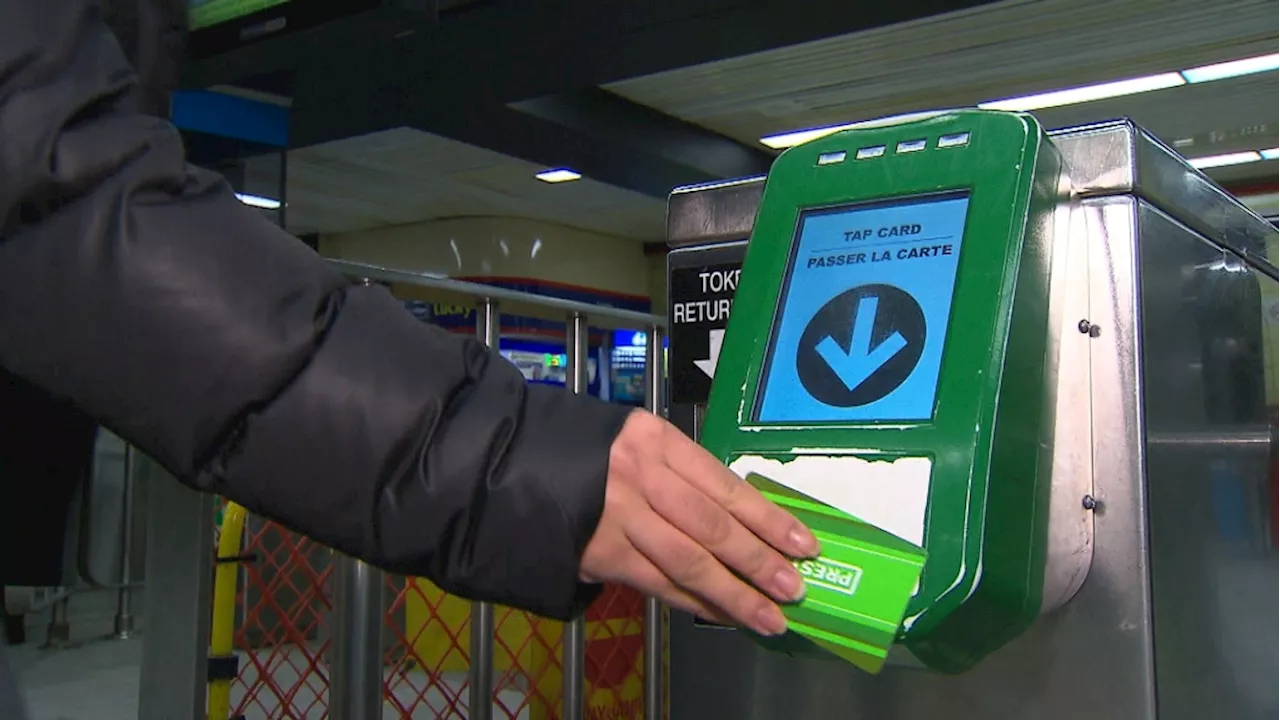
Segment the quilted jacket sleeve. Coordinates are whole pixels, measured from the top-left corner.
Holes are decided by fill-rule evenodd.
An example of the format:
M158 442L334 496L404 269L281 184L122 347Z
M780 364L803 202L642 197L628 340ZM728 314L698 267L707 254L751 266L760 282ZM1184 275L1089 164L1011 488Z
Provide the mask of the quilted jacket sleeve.
M578 579L579 558L600 517L610 446L626 417L626 409L524 382L519 372L474 341L420 325L384 290L350 285L309 249L241 204L218 176L186 165L180 137L170 123L144 115L136 78L95 5L87 0L0 0L0 365L83 409L197 488L222 494L317 540L390 570L427 577L449 591L567 619L593 595Z

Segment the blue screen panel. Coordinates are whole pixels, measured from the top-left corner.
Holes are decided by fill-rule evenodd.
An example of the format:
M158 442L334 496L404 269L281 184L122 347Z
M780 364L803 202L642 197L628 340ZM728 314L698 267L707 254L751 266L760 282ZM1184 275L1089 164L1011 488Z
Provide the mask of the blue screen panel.
M932 418L968 205L968 193L952 193L802 212L770 339L754 420L765 423L924 421Z

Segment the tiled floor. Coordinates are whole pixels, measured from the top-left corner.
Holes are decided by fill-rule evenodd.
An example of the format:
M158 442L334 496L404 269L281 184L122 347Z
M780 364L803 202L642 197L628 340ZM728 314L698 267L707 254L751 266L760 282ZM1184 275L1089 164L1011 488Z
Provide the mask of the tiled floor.
M138 711L139 671L142 647L141 639L125 640L93 640L60 650L44 650L33 644L10 648L10 657L26 694L31 720L136 720ZM440 717L459 717L449 714L445 693L465 695L463 676L444 678L445 688L433 688L422 700L415 703L418 688L427 686L426 675L419 670L400 675L393 686L400 707L415 707L410 718L428 720ZM324 715L323 704L314 702L316 691L303 684L291 698L291 712L284 714L271 692L261 693L259 702L248 709L245 720L265 720L284 717L309 720L319 720ZM286 653L276 653L269 665L276 685L286 687L296 687L296 666L306 666L299 651L290 663L285 661ZM511 709L520 706L524 693L513 691L500 694L500 702ZM405 718L393 703L387 702L383 714L386 719ZM508 711L495 704L494 718L509 718ZM238 687L233 692L233 705L243 697L243 689ZM511 720L528 720L529 713L526 708Z
M137 716L139 671L142 643L137 639L123 641L101 640L62 650L42 650L30 644L8 649L26 696L31 720L135 720Z

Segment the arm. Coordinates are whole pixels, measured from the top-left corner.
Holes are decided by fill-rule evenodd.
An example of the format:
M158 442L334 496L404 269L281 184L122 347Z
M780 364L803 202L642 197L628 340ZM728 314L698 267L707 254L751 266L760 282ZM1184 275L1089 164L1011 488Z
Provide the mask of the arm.
M242 205L219 177L186 165L179 135L169 123L141 115L135 78L97 12L84 0L5 0L0 9L0 365L78 405L198 489L216 492L344 552L396 572L426 576L448 591L566 619L589 599L590 588L578 582L580 558L601 514L610 446L625 420L627 410L525 383L520 373L476 342L422 326L382 289L351 286L301 243Z

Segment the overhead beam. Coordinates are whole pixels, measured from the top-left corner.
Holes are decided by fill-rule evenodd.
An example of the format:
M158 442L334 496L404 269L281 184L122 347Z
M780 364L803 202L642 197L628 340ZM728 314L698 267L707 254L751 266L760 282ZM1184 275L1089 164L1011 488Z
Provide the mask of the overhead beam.
M623 145L718 178L739 177L766 173L773 159L773 154L755 148L750 148L734 140L644 106L610 92L594 87L517 103L512 106L520 111L551 122L604 143Z
M545 167L569 167L589 178L663 199L674 186L720 179L723 175L631 145L600 138L478 97L432 99L425 86L394 89L394 98L387 95L393 90L374 81L349 92L325 81L323 73L302 72L299 76L299 91L294 100L290 135L296 148L397 127L410 127L487 149Z
M367 81L372 73L395 73L403 76L434 71L433 86L444 94L481 87L495 100L511 103L828 38L990 4L998 0L913 0L909 2L852 2L837 0L794 0L780 7L776 0L648 0L641 2L586 0L492 0L471 4L451 13L442 12L438 22L425 22L403 14L376 12L298 33L254 43L232 53L191 64L184 78L196 87L235 83L263 73L302 68L315 62L330 63L347 80Z
M629 146L600 140L539 118L529 116L507 107L490 107L471 116L446 115L411 124L428 131L547 167L569 167L589 178L665 200L672 188L686 184L714 180L722 177Z
M218 168L226 164L250 157L282 152L282 148L234 138L183 129L182 134L188 161L195 165L208 168Z
M920 0L884 3L796 0L780 8L775 0L612 0L490 0L469 4L455 13L441 13L438 23L415 21L411 16L376 13L289 36L262 41L230 55L196 63L185 77L198 85L229 84L260 74L296 70L290 133L291 146L301 147L396 127L412 127L546 166L568 166L598 180L661 198L676 185L758 173L767 169L770 155L598 89L601 84L754 53L987 4L995 0Z
M602 2L598 0L496 0L453 22L426 29L418 43L428 67L440 67L472 57L478 62L467 71L442 77L436 86L442 90L480 81L493 96L514 102L757 53L991 4L998 0L912 0L908 2L850 2L846 0L794 0L785 4L772 0L648 0L644 2Z
M217 85L236 85L257 77L280 74L288 75L309 64L317 58L322 58L351 45L376 47L381 43L393 42L398 35L419 25L408 20L404 14L384 10L365 13L344 20L249 43L231 52L209 58L193 60L184 64L181 75L181 84L188 89L204 89Z

